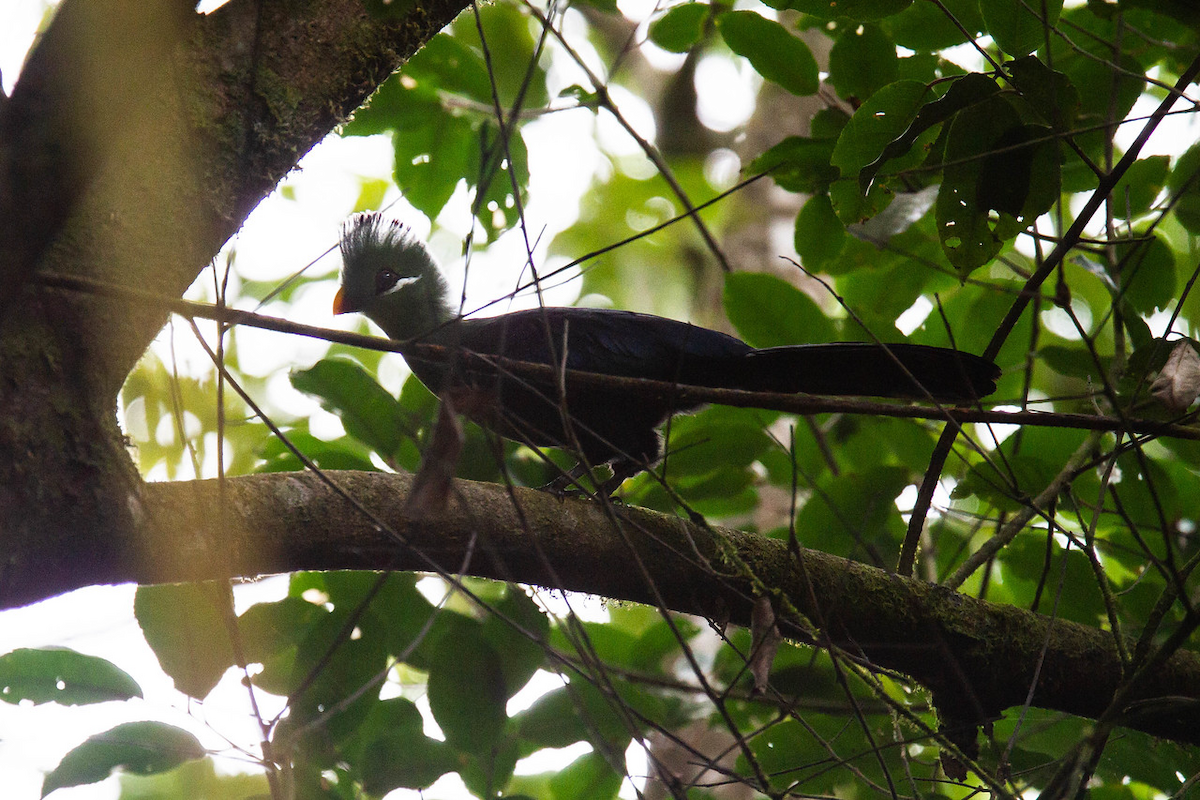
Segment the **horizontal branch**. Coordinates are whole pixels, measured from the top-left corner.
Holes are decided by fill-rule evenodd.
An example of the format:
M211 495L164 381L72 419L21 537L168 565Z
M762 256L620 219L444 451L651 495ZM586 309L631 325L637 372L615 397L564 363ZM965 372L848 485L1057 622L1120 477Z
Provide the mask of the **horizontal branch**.
M645 379L566 370L565 375L573 383L619 389L641 396L670 396L681 406L711 403L799 414L844 413L972 423L1054 427L1200 440L1200 427L1148 419L1055 412L989 410L980 408L902 404L816 395L763 392L691 386ZM405 342L298 323L289 320L221 306L167 297L136 289L62 275L41 275L36 279L44 286L101 295L142 305L152 304L189 319L206 319L232 326L243 326L318 339L364 349L387 352L423 354L434 358L446 354L446 346ZM556 378L561 371L548 365L475 355L481 365L528 377Z
M325 479L309 473L275 474L207 481L146 484L141 499L140 552L107 560L107 571L93 574L93 583L162 582L260 575L310 569L392 569L471 574L643 603L748 626L756 586L773 587L777 609L792 609L821 627L820 639L882 667L904 672L934 691L940 708L958 720L980 721L1025 702L1031 685L1034 706L1095 718L1105 713L1122 682L1121 663L1109 632L974 598L814 550L789 551L786 542L735 530L699 527L679 518L639 509L557 497L537 491L457 480L446 512L424 520L405 519L403 510L411 476L331 471ZM1183 742L1200 743L1200 729L1182 715L1169 712L1187 699L1200 699L1200 657L1180 650L1131 692L1128 703L1168 711L1126 719L1128 726ZM813 635L795 615L786 634L810 642Z

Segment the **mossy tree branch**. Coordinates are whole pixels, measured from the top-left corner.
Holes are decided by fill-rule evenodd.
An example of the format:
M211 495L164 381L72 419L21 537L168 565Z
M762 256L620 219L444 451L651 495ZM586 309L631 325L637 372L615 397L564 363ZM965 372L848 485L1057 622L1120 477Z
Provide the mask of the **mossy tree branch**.
M1026 701L1032 685L1032 705L1092 718L1104 715L1123 682L1121 663L1110 632L972 597L814 550L790 550L786 542L736 530L699 527L679 518L640 509L558 498L542 492L458 480L446 512L414 522L403 512L411 476L331 471L327 476L340 493L313 474L278 474L229 479L223 493L217 481L150 484L142 492L141 552L118 562L120 569L92 576L96 582L154 582L257 575L308 569L398 569L467 574L595 594L748 625L755 595L767 586L782 619L795 612L784 633L807 642L813 634L801 617L819 624L821 640L877 666L904 672L932 690L941 710L958 721L979 722ZM1123 719L1128 726L1182 742L1200 743L1200 733L1181 709L1200 698L1200 657L1181 649L1129 693L1129 707L1145 713Z

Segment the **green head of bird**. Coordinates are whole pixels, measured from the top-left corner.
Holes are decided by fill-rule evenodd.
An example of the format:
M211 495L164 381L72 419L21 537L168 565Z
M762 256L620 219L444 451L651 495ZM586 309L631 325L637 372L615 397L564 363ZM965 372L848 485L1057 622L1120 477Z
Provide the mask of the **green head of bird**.
M354 215L345 225L340 243L343 265L341 285L334 300L333 313L361 312L377 324L392 339L403 340L429 333L453 318L454 314L446 299L447 287L436 263L422 242L415 238L407 227L378 213Z

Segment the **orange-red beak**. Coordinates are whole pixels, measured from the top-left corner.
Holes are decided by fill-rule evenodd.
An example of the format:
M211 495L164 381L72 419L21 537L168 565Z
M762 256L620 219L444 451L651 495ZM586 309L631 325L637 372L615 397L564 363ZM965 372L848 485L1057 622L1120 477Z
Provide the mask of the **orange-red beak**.
M335 315L349 312L355 310L350 308L345 296L344 288L339 287L334 299L332 310Z

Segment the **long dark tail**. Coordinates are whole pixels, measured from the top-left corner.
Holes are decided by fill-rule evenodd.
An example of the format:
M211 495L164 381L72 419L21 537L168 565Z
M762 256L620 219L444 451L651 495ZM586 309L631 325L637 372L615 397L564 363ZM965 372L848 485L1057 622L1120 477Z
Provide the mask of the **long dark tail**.
M1000 372L994 363L981 357L947 348L912 344L888 344L862 343L830 343L759 349L733 361L721 385L730 388L764 391L925 399L930 396L940 401L969 401L994 393Z

